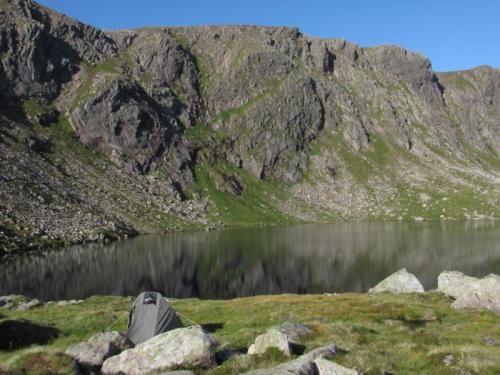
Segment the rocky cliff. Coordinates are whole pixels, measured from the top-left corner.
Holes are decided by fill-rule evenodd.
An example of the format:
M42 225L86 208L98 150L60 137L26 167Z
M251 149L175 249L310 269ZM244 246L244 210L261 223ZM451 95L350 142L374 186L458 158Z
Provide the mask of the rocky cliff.
M462 72L434 73L429 59L396 46L364 48L340 39L324 40L303 35L297 28L241 26L172 27L104 32L26 0L0 0L0 244L4 250L127 236L137 233L227 225L329 220L410 219L418 218L447 219L497 217L500 213L500 70L485 66Z

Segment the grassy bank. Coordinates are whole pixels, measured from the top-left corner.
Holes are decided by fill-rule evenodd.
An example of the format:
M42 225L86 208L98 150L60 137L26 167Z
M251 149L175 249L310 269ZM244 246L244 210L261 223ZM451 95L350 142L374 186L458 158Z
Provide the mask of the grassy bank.
M172 301L173 308L215 333L220 349L246 349L257 336L272 326L287 321L301 322L310 326L315 333L301 340L307 351L322 344L335 343L343 350L334 360L349 367L355 367L369 374L379 374L384 370L400 374L456 374L461 373L484 374L500 374L500 317L488 312L465 312L451 309L449 298L438 292L427 292L420 295L363 294L262 296L229 300L205 300L189 299ZM72 373L72 363L62 354L69 345L81 341L102 330L125 330L128 310L133 298L121 297L92 297L77 305L61 306L51 304L23 312L0 309L0 335L7 335L5 327L8 321L23 322L51 328L48 337L55 337L42 344L19 347L9 351L0 350L0 372L25 374ZM214 369L201 371L200 374L232 374L258 367L266 367L287 360L279 354L270 352L249 362L236 358L231 359Z

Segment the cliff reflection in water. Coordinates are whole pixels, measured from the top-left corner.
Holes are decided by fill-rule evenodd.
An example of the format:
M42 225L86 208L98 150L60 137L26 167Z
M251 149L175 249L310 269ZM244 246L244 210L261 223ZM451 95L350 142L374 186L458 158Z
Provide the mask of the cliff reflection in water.
M42 255L35 255L8 260L1 264L0 277L0 295L16 293L37 297L45 300L82 298L97 294L135 295L144 290L157 290L170 297L227 298L252 295L284 293L363 292L389 274L403 267L416 274L427 289L435 287L438 274L443 270L459 270L471 275L481 276L491 272L500 273L500 222L459 222L453 223L362 223L326 224L227 230L211 232L143 236L106 245L93 244L78 246Z

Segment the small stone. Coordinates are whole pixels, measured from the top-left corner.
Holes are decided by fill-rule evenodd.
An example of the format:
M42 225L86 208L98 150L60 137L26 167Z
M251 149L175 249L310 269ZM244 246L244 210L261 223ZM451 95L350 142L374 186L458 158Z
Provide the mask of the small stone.
M443 363L447 366L451 366L454 360L454 358L453 354L451 354L447 355L443 360Z
M486 344L490 346L494 346L497 345L497 341L494 337L490 336L486 336L485 338L484 336L484 340Z
M269 348L276 348L281 351L284 355L289 356L292 354L289 341L287 335L281 332L276 329L272 329L264 334L257 337L254 344L249 347L248 352L249 355L256 355L265 353Z

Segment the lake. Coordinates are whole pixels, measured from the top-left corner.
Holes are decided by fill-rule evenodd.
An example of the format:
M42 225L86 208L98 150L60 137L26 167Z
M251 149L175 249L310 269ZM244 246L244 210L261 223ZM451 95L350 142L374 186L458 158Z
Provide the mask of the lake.
M483 276L489 273L500 273L500 221L468 221L464 222L379 223L312 224L278 227L231 229L210 232L180 233L142 236L108 244L91 244L75 246L42 254L8 258L0 261L0 295L15 293L47 300L83 298L93 295L136 295L145 290L158 291L169 297L229 298L262 294L301 293L364 292L388 275L404 267L416 275L427 289L437 287L437 275L444 270L459 270L469 275Z

